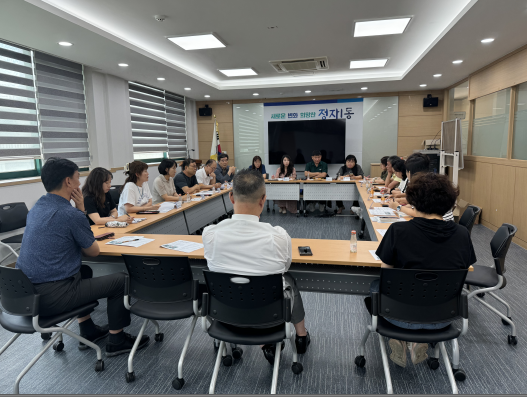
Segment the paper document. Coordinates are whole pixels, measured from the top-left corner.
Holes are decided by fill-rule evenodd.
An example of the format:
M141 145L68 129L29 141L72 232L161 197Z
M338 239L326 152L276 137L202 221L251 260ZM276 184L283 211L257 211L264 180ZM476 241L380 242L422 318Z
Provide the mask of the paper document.
M344 176L343 181L351 181L351 178L349 177L345 177Z
M139 247L148 243L154 241L154 239L149 239L145 238L142 236L125 236L106 243L108 245L115 245L122 246L135 247Z
M372 201L375 203L382 203L382 200L380 199L373 199Z
M377 207L369 210L370 214L376 216L396 216L394 213L393 209L385 207Z
M369 250L369 252L370 252L374 259L379 261L381 260L376 254L376 250Z
M378 192L374 192L375 197L376 196L380 196L378 197L382 196L382 193Z
M208 195L212 195L216 192L211 191L213 190L210 190L206 191L201 191L197 194L202 195L200 194Z
M194 202L197 201L201 201L202 200L201 197L196 197L198 198L193 198L190 200Z
M133 219L132 224L135 224L143 221L147 219L148 218L134 218L134 221Z
M372 222L383 223L387 223L404 222L405 220L406 219L391 217L384 217L374 216L376 217L372 217L371 220Z
M386 232L387 232L387 229L376 229L376 231L384 237Z
M160 247L169 249L186 253L189 253L200 249L204 247L204 245L200 243L191 242L189 241L179 240L174 242L162 245Z
M175 208L177 202L162 202L158 209L160 213L165 213Z

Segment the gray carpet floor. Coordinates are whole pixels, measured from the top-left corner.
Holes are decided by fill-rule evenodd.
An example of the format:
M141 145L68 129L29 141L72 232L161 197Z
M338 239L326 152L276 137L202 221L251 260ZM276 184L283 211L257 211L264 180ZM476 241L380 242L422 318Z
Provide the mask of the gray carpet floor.
M65 336L65 350L59 353L50 349L22 380L20 392L27 394L207 394L216 355L212 340L197 325L185 362L185 387L180 391L173 390L170 383L177 373L177 364L185 338L189 330L190 320L160 323L166 338L160 343L153 342L154 328L146 329L152 339L149 346L137 353L134 363L136 378L134 383L126 384L127 355L105 359L106 369L98 374L94 370L96 355L93 350L79 351L74 340ZM277 393L282 394L385 394L386 387L379 346L377 338L370 338L367 347L365 368L359 369L353 364L368 318L361 296L347 296L303 292L307 326L312 336L312 343L307 353L300 358L305 370L298 377L291 372L292 353L288 345L283 353ZM470 302L469 330L467 335L459 340L461 365L467 374L466 382L457 383L461 394L527 394L527 346L524 329L527 322L527 309L524 286L527 282L526 263L527 251L512 243L506 261L508 286L498 294L511 304L519 338L518 346L507 345L508 327L502 325L501 320L475 301ZM257 346L243 346L244 356L230 367L221 367L216 388L216 394L269 394L271 385L272 369ZM292 237L338 239L348 239L351 229L359 226L353 217L317 218L313 216L306 218L264 212L261 220L286 228ZM443 365L436 371L432 371L424 364L413 366L410 361L405 370L390 363L394 392L398 394L450 394L451 390ZM39 335L24 335L0 357L0 393L11 393L15 378L43 345ZM479 224L473 228L472 236L479 264L490 266L492 262L489 245L493 232ZM92 314L96 323L105 323L105 301ZM129 332L137 334L142 320L134 317ZM10 338L11 334L0 328L0 346ZM487 295L484 299L498 307L499 303ZM79 331L75 324L71 329ZM96 268L95 276L101 273Z

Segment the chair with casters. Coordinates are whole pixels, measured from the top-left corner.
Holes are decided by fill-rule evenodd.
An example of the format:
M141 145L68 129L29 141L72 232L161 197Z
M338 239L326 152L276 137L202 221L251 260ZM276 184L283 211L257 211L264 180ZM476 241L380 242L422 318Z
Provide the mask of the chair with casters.
M110 194L116 205L120 204L119 203L120 193L122 185L112 185L109 191Z
M149 322L155 326L155 342L163 342L164 334L160 332L159 321L168 321L192 318L190 330L184 344L178 365L178 376L173 380L172 386L179 391L185 383L183 376L183 363L199 314L199 281L193 279L192 273L188 257L149 257L130 255L122 255L129 274L125 280L125 288L124 305L133 314L144 319L142 326L128 358L128 369L126 375L126 382L132 382L136 379L133 367L133 358L146 327ZM132 303L128 300L132 297Z
M68 329L78 316L90 311L98 305L97 301L83 305L71 311L51 316L39 316L39 296L35 291L33 285L26 275L19 269L4 267L0 267L0 301L2 308L0 312L0 325L5 329L15 334L0 350L0 355L12 345L21 334L46 333L55 333L40 352L36 355L18 376L14 385L13 394L19 394L19 385L22 379L26 374L50 347L59 352L64 350L63 333L81 342L95 350L97 354L97 361L94 370L98 372L104 370L104 364L100 347ZM62 326L56 325L64 321Z
M464 381L466 377L465 371L459 368L459 349L457 339L468 331L468 304L467 296L462 293L463 284L468 270L436 270L398 269L381 268L379 292L372 293L372 321L362 339L360 346L360 355L355 358L355 364L359 367L364 367L366 362L365 355L365 346L370 333L374 332L378 334L388 394L393 394L388 358L383 337L404 341L418 343L429 343L434 345L433 357L428 358L427 365L435 371L439 367L439 353L441 352L451 386L454 394L458 393L456 381ZM417 324L447 323L462 317L462 329L458 329L455 324L451 324L441 329L406 329L393 324L387 319ZM450 364L444 341L451 341L452 349L452 364Z
M478 207L473 205L469 205L465 210L459 220L459 224L466 227L468 230L470 235L475 222L477 218L482 209Z
M292 372L299 375L304 367L299 363L294 338L294 327L291 321L291 300L283 295L283 279L281 274L262 276L243 276L225 273L217 273L204 270L203 272L209 293L203 293L202 316L207 316L212 321L207 331L210 336L220 342L212 378L208 394L214 394L215 387L221 362L226 366L232 365L232 356L227 354L227 343L245 345L255 345L276 344L276 349L273 369L271 394L276 394L281 347L283 340L289 339L293 353ZM243 352L237 351L239 357Z
M0 204L0 233L8 233L26 226L26 220L28 212L28 209L25 203L21 202L14 203ZM22 244L23 232L10 237L0 240L0 245L5 246L18 258L18 253L12 248L10 244ZM10 254L0 259L0 263L7 258Z
M474 298L499 316L503 324L507 326L511 326L511 333L508 337L508 344L517 345L517 340L516 327L512 320L512 314L510 305L504 300L493 292L505 287L507 283L503 274L505 273L505 259L512 240L517 231L516 226L504 223L496 232L490 243L491 252L494 260L494 267L490 267L481 265L473 265L474 271L469 273L466 279L468 299ZM505 315L489 304L481 299L487 293L505 306L507 310L507 315ZM478 287L477 289L470 291L471 286Z

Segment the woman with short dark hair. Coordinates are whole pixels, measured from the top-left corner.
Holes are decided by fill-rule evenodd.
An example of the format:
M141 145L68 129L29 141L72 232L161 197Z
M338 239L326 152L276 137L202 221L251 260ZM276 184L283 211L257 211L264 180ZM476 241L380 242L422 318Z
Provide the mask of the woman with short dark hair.
M124 184L121 189L121 194L119 199L118 212L119 216L131 213L135 213L141 211L152 210L156 210L158 206L152 206L152 195L149 188L148 183L149 176L148 171L148 165L141 161L136 160L125 165L125 174L127 177Z
M265 167L260 156L254 156L252 162L251 166L249 166L249 170L254 170L262 174L264 178L265 179L266 179L268 175L267 175Z
M399 184L397 188L402 192L406 191L406 186L408 182L406 171L405 161L401 159L400 159L393 161L392 165L394 177L392 178L396 181L400 183ZM392 189L391 188L390 193Z
M350 177L351 180L359 180L364 177L364 173L361 167L357 162L357 158L353 155L349 154L345 159L345 163L339 170L337 174L337 179L341 180L345 177ZM338 209L336 214L341 214L344 209L345 209L343 201L337 201L336 204Z
M163 159L159 165L158 170L160 175L154 180L152 194L153 200L153 204L157 204L166 201L177 201L181 200L180 195L176 194L176 190L173 179L176 173L176 169L177 165L175 161L170 159Z

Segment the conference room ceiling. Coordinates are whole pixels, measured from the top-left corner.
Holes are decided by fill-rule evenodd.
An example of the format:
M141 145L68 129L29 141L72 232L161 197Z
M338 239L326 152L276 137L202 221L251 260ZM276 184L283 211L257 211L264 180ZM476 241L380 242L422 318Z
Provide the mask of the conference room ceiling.
M278 1L222 0L2 0L0 16L0 38L84 64L102 72L165 89L199 100L210 94L210 100L271 98L304 96L309 100L321 95L354 94L400 91L428 91L442 89L456 82L489 63L527 43L527 0L449 0L433 1L411 0L329 0L322 2L307 0ZM403 34L362 37L354 37L355 21L412 17ZM276 73L268 61L321 57L328 56L329 69L306 76ZM218 36L227 47L187 51L168 40L167 36L179 36L212 32ZM350 69L350 60L389 58L384 68ZM259 75L247 77L226 77L218 69L253 68ZM70 41L74 46L60 47L58 41ZM484 45L480 40L491 37L495 41ZM155 15L167 16L163 22L156 22ZM118 63L127 63L129 67L119 67ZM458 59L464 63L453 64Z

